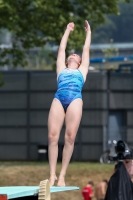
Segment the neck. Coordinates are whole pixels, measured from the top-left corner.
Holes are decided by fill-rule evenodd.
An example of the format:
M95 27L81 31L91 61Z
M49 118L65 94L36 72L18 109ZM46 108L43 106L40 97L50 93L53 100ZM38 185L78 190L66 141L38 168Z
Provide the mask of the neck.
M71 69L78 69L78 65L75 63L69 63L67 67Z

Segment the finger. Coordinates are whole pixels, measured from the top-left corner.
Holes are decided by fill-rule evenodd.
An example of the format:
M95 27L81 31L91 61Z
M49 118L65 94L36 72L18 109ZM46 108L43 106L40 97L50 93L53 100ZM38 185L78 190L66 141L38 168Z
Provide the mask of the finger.
M72 21L71 26L74 27L74 23Z

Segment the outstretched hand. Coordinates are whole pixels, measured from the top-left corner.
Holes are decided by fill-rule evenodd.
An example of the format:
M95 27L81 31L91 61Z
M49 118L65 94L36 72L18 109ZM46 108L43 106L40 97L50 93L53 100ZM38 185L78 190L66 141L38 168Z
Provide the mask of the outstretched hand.
M85 30L86 32L91 31L90 26L87 20L85 20Z
M74 24L75 23L71 22L67 25L67 29L69 29L71 31L75 30L74 29Z

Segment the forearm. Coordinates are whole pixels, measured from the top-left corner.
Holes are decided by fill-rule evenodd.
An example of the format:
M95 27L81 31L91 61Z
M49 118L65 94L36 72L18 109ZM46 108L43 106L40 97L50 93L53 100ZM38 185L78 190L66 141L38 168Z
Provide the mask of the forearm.
M94 197L94 194L90 194L89 197L92 197L90 198Z
M83 47L83 51L85 49L89 50L90 49L91 39L91 33L89 31L86 33L86 37L85 42Z
M70 32L70 30L68 29L66 29L60 43L59 49L64 50L66 49L66 47L68 39Z
M103 197L105 196L106 192L106 191L104 187L104 185L101 189L101 193Z
M85 43L84 44L82 54L82 64L83 66L88 68L89 63L90 51L91 36L91 33L87 32L86 35Z

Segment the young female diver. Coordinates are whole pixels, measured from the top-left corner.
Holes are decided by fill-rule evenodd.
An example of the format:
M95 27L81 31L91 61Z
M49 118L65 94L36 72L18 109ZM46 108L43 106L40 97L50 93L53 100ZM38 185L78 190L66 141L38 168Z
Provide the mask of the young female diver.
M61 40L58 52L57 61L57 70L56 68L57 75L58 89L52 102L49 114L48 121L48 137L49 145L48 152L49 156L50 176L49 180L50 186L54 185L55 180L57 180L56 173L56 166L58 154L58 142L60 134L64 121L65 121L65 128L66 126L65 135L65 141L63 151L62 161L62 165L58 180L57 186L65 186L65 177L66 171L68 166L73 152L75 139L79 126L82 114L82 107L83 105L81 92L88 72L89 64L89 55L91 39L91 33L90 26L87 20L85 20L85 25L86 37L82 53L82 57L78 56L77 54L73 54L68 57L66 62L65 59L65 51L68 39L70 32L74 30L74 23L72 22L68 24Z

